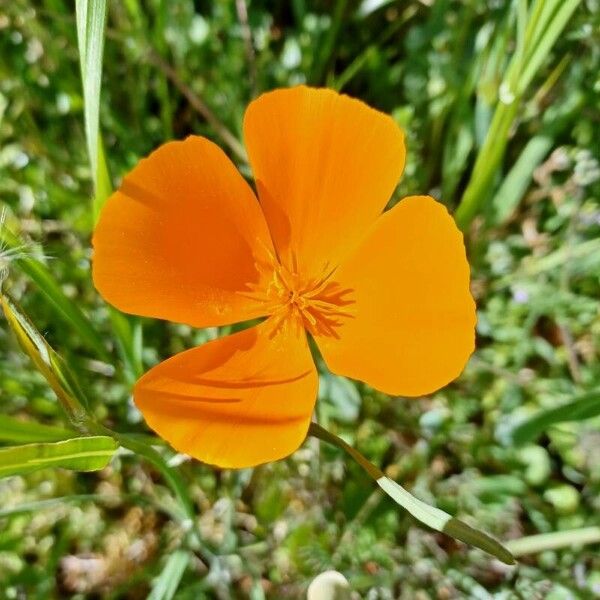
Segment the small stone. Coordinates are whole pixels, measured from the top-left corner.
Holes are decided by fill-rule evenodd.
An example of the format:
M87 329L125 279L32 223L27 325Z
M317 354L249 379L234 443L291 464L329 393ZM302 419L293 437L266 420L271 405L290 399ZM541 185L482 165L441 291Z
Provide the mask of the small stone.
M346 600L350 598L350 587L346 578L341 573L331 570L320 574L310 583L307 593L307 600Z

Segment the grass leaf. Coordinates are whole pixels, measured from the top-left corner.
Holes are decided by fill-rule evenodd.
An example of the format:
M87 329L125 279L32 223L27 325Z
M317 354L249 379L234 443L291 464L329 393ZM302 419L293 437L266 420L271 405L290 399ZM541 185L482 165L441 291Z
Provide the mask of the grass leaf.
M45 340L28 317L13 299L5 293L0 293L0 303L8 323L24 351L28 355L55 393L72 424L79 429L88 419L86 408L87 400L76 380L62 359Z
M94 185L94 217L98 217L100 210L111 192L111 186L104 154L103 145L99 130L99 118L103 52L104 46L104 32L106 17L106 0L76 0L76 10L77 32L83 88L85 129L88 152Z
M106 0L76 0L76 18L81 71L84 95L84 116L87 146L94 184L94 197L93 206L94 222L98 219L102 208L112 192L112 186L106 161L99 120L104 36L106 17ZM111 307L110 312L111 323L117 339L118 348L125 367L125 374L129 383L133 383L143 372L141 357L141 329L139 322L132 321Z
M40 511L71 503L95 502L100 501L106 497L100 494L75 494L73 495L65 496L36 501L28 502L4 508L0 508L0 518L4 518L31 513L37 513Z
M522 72L519 78L519 86L520 90L524 91L530 83L546 58L571 17L582 0L567 0L556 2L545 2L546 5L555 5L555 11L547 21L543 20L542 24L535 32L533 41Z
M102 469L109 463L118 446L114 440L107 436L94 436L92 437L81 437L59 442L49 443L30 444L0 449L0 477L20 475L48 467L59 467L79 471L93 471Z
M171 600L175 594L182 578L189 563L190 553L186 550L179 549L172 553L166 563L160 575L155 581L151 592L147 600Z
M430 528L445 534L458 540L478 548L494 556L504 563L510 565L515 564L515 559L506 547L486 533L470 526L436 507L431 506L415 497L397 483L387 477L383 476L376 481L383 491L399 505L409 512L414 518Z
M571 548L587 544L596 544L600 543L600 527L591 527L553 532L529 536L512 540L507 544L512 552L515 556L521 556L529 554L539 554L545 551L566 548Z
M523 444L532 441L551 426L559 423L586 420L600 415L600 390L596 390L580 396L571 402L551 409L543 410L539 412L531 418L518 425L512 432L512 439L517 444Z

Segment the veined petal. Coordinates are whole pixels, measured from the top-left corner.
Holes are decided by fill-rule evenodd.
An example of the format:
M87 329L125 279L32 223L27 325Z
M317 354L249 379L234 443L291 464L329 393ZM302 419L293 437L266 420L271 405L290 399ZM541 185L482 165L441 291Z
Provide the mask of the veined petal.
M318 380L304 331L293 324L271 318L259 325L179 354L154 367L139 380L134 390L134 399L150 427L179 451L204 462L226 468L244 468L286 457L297 449L305 438L316 399Z
M460 374L474 348L476 315L474 302L469 290L469 269L462 235L444 206L429 197L407 197L380 218L359 248L331 277L341 289L347 290L350 316L339 319L334 335L314 336L326 362L333 372L364 381L375 388L394 395L417 396L432 392L447 384Z
M281 262L291 272L318 279L331 272L354 248L385 207L402 173L405 159L404 135L392 118L371 108L359 101L326 89L316 89L300 86L263 94L249 105L244 118L244 135L261 203Z
M124 312L179 322L201 327L227 324L265 315L266 311L261 303L246 296L250 288L259 289L263 278L272 277L269 270L273 249L268 230L259 205L251 189L224 153L213 143L203 137L191 136L184 141L167 143L139 163L125 178L119 190L110 197L103 210L94 234L93 276L95 285L106 300Z

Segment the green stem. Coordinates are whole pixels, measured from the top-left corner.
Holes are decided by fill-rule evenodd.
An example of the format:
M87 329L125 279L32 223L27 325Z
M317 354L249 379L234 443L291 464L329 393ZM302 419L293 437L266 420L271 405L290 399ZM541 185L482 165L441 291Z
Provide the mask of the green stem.
M316 62L313 66L311 80L314 85L321 85L333 56L336 40L340 31L344 15L347 5L347 0L337 0L333 12L332 21L320 50L316 56Z
M343 450L351 456L369 475L375 482L385 475L384 473L374 465L359 452L340 438L314 422L310 423L308 434L320 439L337 447Z
M600 543L600 527L589 527L585 528L534 535L510 541L506 545L507 547L515 557L530 554L539 553L548 550L554 550L569 547L590 544Z
M491 191L491 187L507 146L509 132L521 100L516 97L511 104L498 103L493 119L482 147L479 153L473 168L473 174L457 210L455 216L457 224L462 230L466 229L478 212Z

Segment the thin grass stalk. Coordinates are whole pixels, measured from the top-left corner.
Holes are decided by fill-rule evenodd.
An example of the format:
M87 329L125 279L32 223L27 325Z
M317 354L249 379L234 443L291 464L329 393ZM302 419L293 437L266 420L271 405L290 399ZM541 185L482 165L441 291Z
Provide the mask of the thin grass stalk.
M106 0L91 1L87 0L76 0L76 17L82 81L84 96L84 118L87 146L94 184L94 199L93 206L94 222L98 219L102 208L113 191L106 159L99 121L102 63L106 17ZM138 341L140 334L133 333L141 327L138 322L134 325L127 317L112 307L109 307L110 322L115 335L118 350L124 365L125 378L131 385L143 372L141 357L141 345Z
M485 533L470 526L464 522L446 513L438 508L429 505L415 497L398 484L389 478L359 452L340 438L314 422L310 423L308 434L327 442L343 450L351 456L367 473L388 496L420 522L434 530L481 549L491 554L506 564L513 565L515 561L511 553L500 543Z
M600 544L600 527L588 527L585 528L533 535L508 542L507 546L513 555L517 557L532 554L538 554L545 551L552 550L556 550L591 544Z

